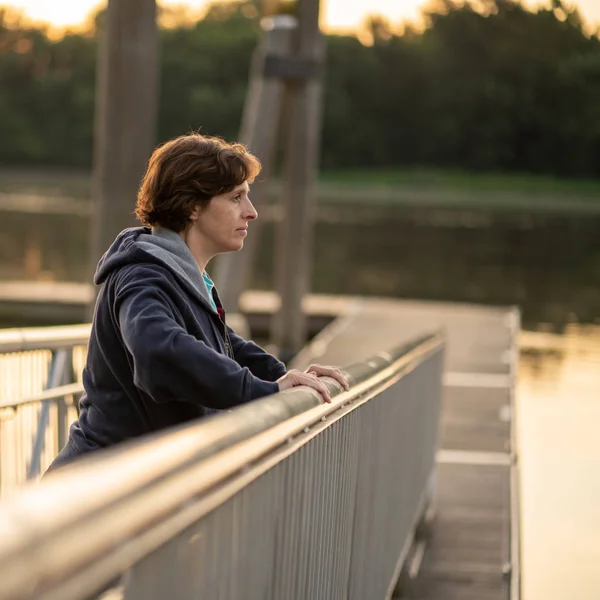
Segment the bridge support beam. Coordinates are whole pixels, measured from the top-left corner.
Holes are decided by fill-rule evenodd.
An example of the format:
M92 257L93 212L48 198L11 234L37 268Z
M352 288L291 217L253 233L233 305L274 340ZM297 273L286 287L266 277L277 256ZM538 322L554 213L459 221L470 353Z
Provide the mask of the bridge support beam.
M295 80L289 80L287 86L287 96L290 119L287 136L284 191L282 200L283 206L283 220L278 231L275 269L276 289L281 299L281 304L273 322L272 341L278 349L281 359L288 362L307 342L306 316L302 308L302 302L310 287L313 240L313 200L318 168L321 127L322 88L321 75L325 51L324 40L319 27L320 0L299 0L298 5L298 28L295 43L294 55L299 72L303 72L304 76Z
M282 62L289 58L292 33L296 26L296 20L292 17L284 15L262 19L261 23L264 33L264 39L255 52L252 63L248 95L245 104L240 133L240 139L261 161L263 169L260 175L253 185L251 193L252 200L260 215L261 207L267 204L271 174L275 161L277 142L285 89L284 80L278 76L271 76L266 70L271 58ZM227 309L234 312L238 311L239 300L249 281L260 238L261 219L251 226L251 235L245 240L243 252L222 254L217 259L215 280L222 302Z
M155 0L109 0L99 49L98 64L92 192L93 205L91 262L94 269L97 261L121 230L134 224L133 212L138 188L155 141L158 97L158 40Z

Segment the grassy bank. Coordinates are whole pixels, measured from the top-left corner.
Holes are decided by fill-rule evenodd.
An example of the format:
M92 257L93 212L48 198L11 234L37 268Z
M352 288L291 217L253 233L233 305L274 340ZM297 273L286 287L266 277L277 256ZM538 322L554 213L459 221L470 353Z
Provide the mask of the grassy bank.
M581 180L525 175L472 173L443 170L381 170L334 171L322 173L320 180L320 197L329 201L339 200L359 202L363 201L450 208L476 208L518 210L554 210L600 214L600 180Z
M600 194L600 179L564 179L546 176L519 174L478 173L450 170L412 169L371 169L369 170L350 170L328 171L321 174L321 183L328 186L372 186L378 188L410 188L449 189L459 191L489 191L510 193L543 195L549 193L574 194L599 198Z
M372 169L368 170L348 170L321 172L319 179L319 202L348 202L438 207L451 208L525 210L554 210L600 214L600 180L579 180L527 175L470 173L458 171L414 169ZM90 195L90 173L83 171L0 168L0 193L17 193L84 198Z

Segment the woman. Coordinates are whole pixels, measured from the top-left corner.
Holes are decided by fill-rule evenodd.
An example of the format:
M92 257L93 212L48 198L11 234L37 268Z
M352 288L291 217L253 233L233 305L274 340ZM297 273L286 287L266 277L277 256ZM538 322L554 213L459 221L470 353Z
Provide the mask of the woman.
M169 141L154 151L138 194L136 214L145 227L124 229L101 259L93 282L100 286L83 377L85 392L81 398L79 419L72 425L68 442L50 467L50 471L88 452L222 410L298 385L310 386L330 402L329 392L317 376L328 375L347 388L347 381L339 369L314 365L305 372L285 369L285 365L253 343L244 340L227 327L218 294L205 270L209 261L219 253L241 250L250 224L258 215L248 196L250 185L260 170L260 162L240 144L229 144L219 139L192 134Z

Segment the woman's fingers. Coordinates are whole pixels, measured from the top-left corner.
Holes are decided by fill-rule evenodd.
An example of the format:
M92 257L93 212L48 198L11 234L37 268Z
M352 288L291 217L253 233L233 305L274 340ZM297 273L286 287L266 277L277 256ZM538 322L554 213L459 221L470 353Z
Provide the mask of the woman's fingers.
M344 389L349 390L349 383L347 378L338 367L326 366L317 364L313 364L308 368L306 372L320 376L326 376L330 377L334 379L340 383Z
M323 400L327 403L331 403L331 397L328 389L325 384L320 381L316 375L312 374L308 374L300 372L302 384L311 387L321 394Z
M315 389L322 397L325 402L330 403L331 399L329 391L325 384L320 381L316 375L303 372L298 370L293 369L289 371L277 381L280 390L288 389L295 386L304 385Z
M305 385L314 389L321 394L325 402L330 403L331 399L330 393L327 387L319 378L324 376L332 378L338 382L346 391L350 387L347 377L340 369L336 367L313 364L304 372L294 369L290 370L281 378L278 381L281 390L300 385Z

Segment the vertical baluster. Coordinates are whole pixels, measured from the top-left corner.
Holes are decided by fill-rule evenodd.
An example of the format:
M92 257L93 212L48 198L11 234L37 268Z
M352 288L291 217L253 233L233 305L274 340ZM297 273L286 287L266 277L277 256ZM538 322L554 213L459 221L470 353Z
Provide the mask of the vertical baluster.
M66 397L61 397L56 400L57 410L57 418L58 422L57 429L57 434L58 452L62 449L66 443L67 439L69 412ZM74 382L73 357L73 349L69 349L64 351L66 355L66 361L65 368L63 372L63 377L61 384L66 384Z
M6 429L4 421L2 417L4 417L4 411L3 414L0 418L0 497L3 495L5 486L7 463L6 440L5 431ZM10 384L8 380L8 375L9 371L8 366L9 357L3 354L0 357L0 381L4 384L0 386L0 402L5 402L7 398L7 388Z
M30 479L39 475L42 455L44 449L46 428L49 420L50 403L53 401L45 401L42 404L38 419L37 428L32 451L32 456L27 471L27 478ZM64 379L66 369L70 364L69 360L71 355L71 349L62 349L53 353L45 389L51 389L59 386Z

